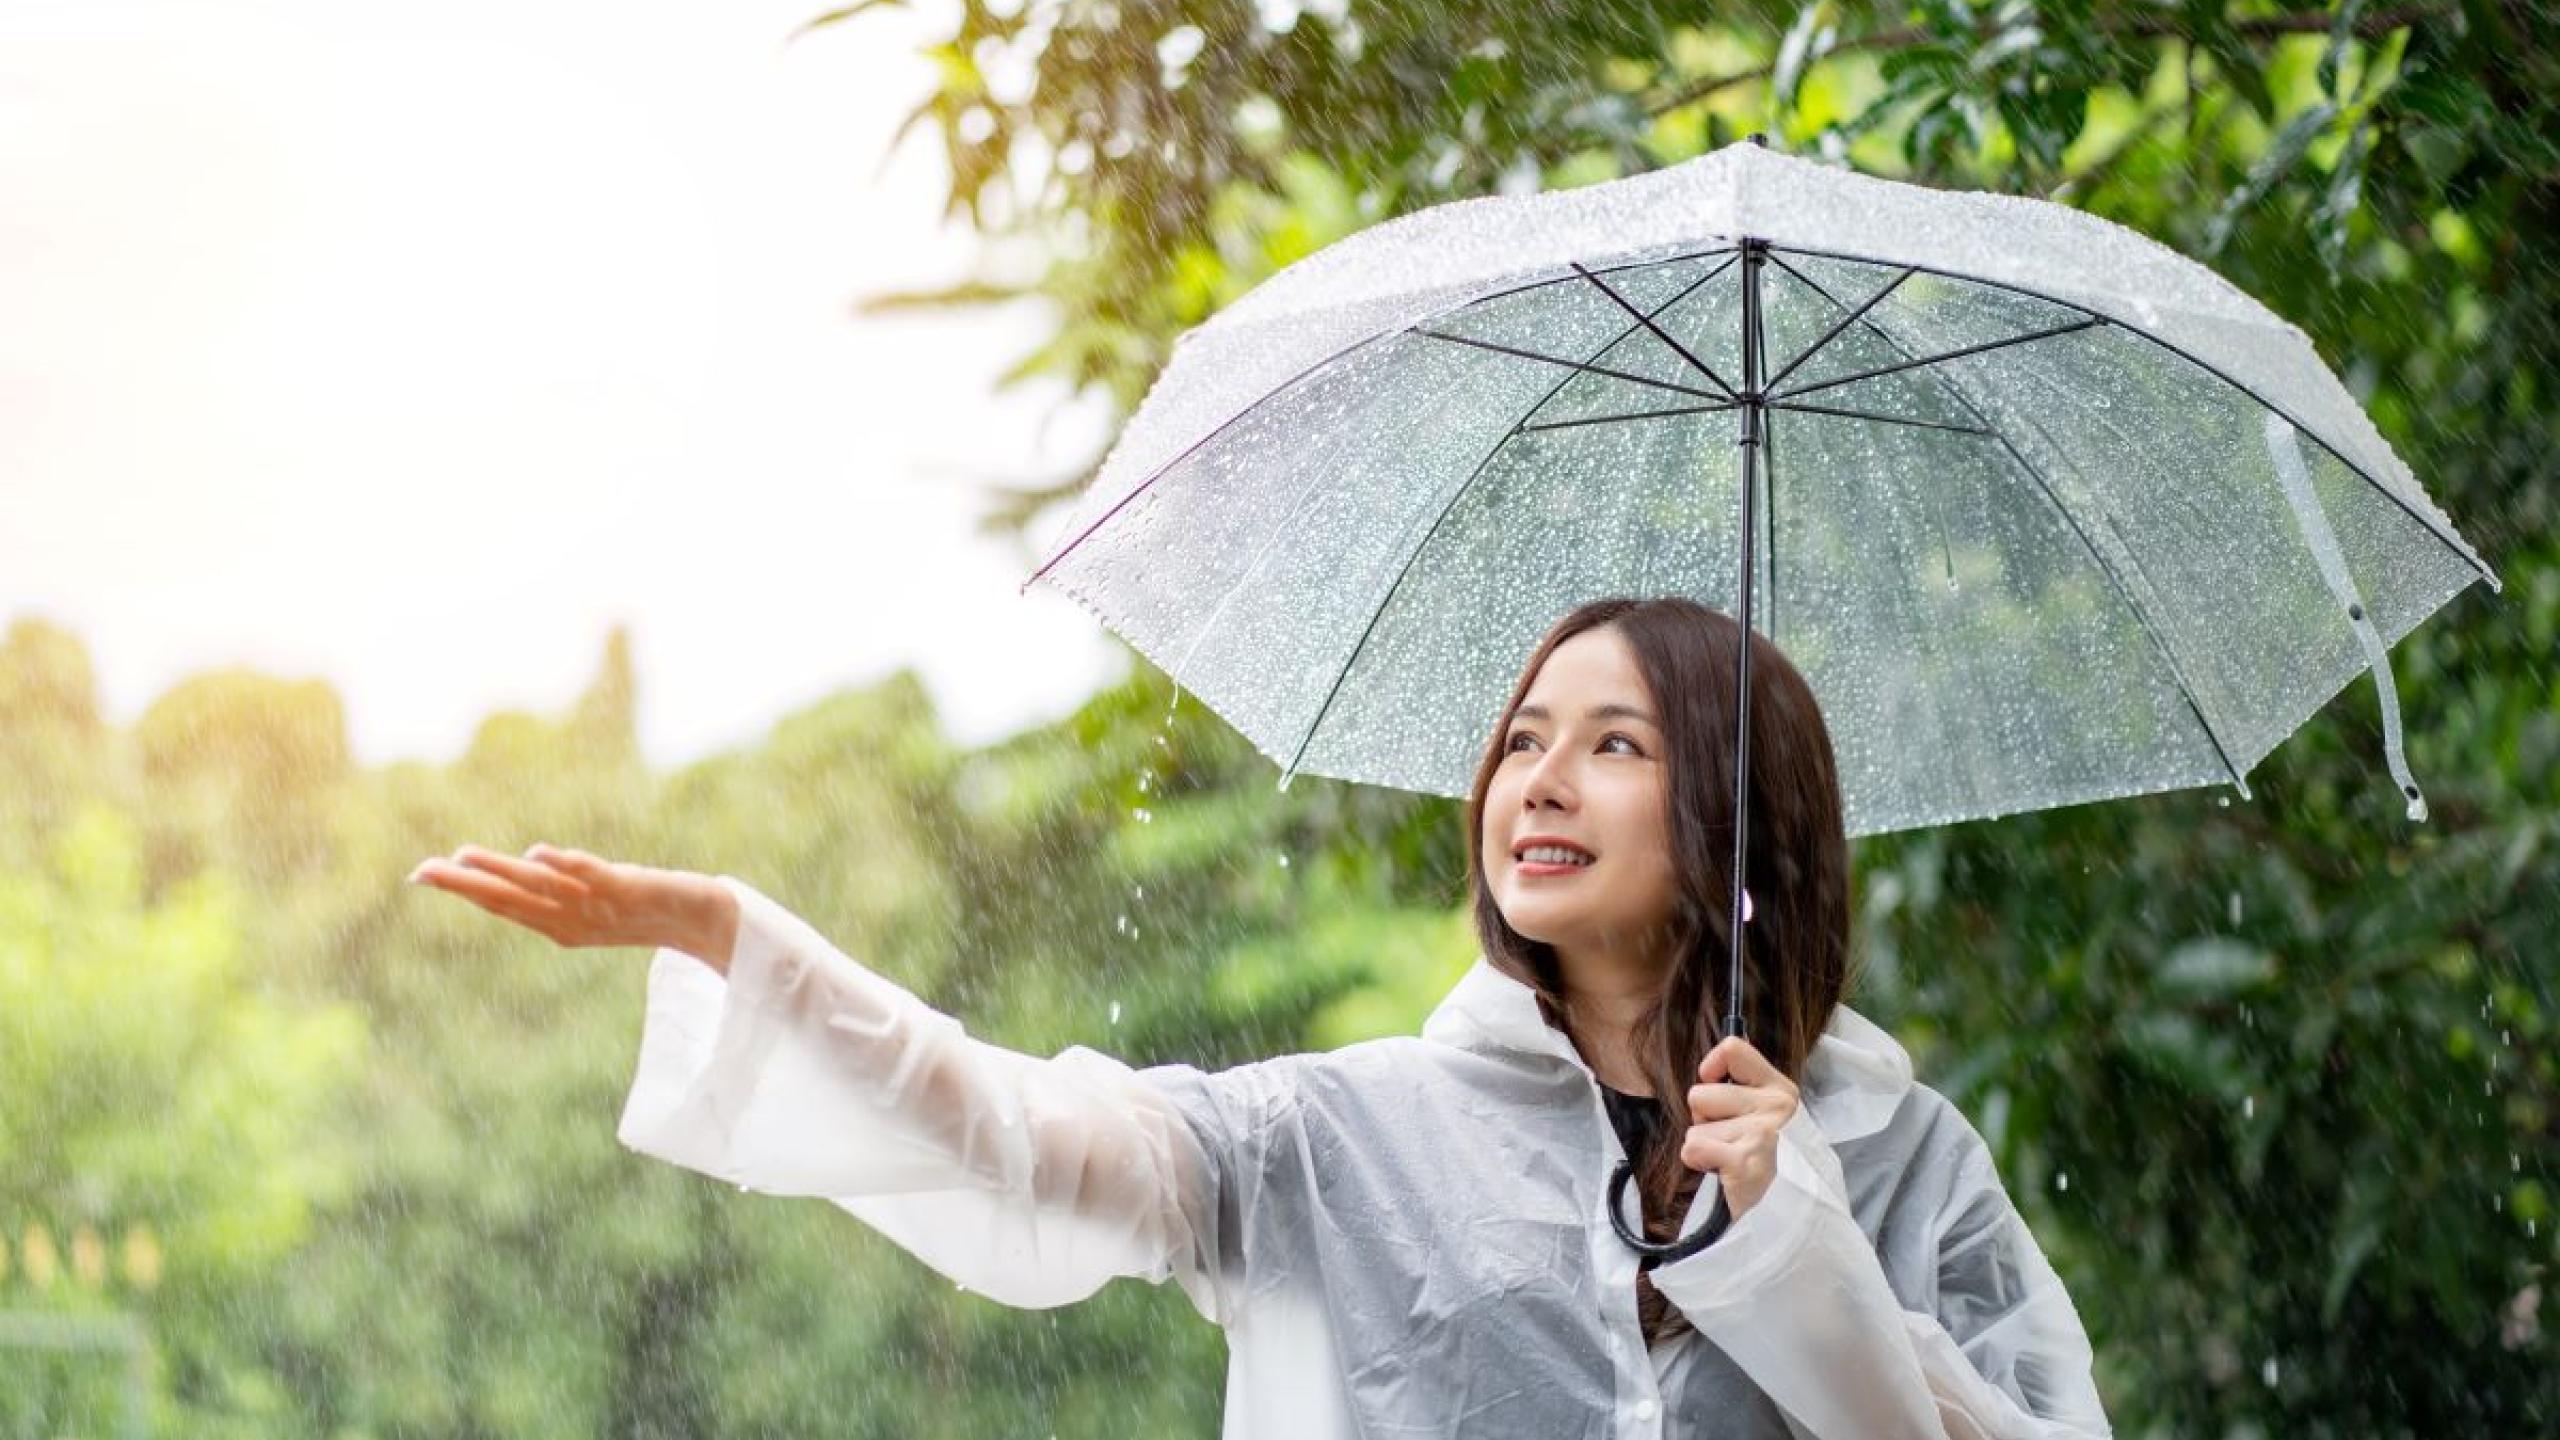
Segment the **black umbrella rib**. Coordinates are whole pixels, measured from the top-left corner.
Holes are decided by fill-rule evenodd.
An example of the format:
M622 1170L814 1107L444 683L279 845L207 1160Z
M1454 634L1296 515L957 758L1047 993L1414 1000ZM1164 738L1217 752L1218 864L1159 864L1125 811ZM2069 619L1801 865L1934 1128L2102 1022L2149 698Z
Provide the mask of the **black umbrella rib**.
M1589 417L1522 425L1519 432L1526 434L1611 423L1728 412L1738 407L1731 402L1718 402L1704 405Z
M2493 592L2503 593L2502 582L2454 536L2414 509L2407 500L2289 411L2273 403L2253 387L2183 347L2137 325L2114 319L2115 327L2190 362L2286 420L2299 433L2311 439L2435 538L2490 585ZM1924 265L1911 266L1921 272L2017 294L2102 320L2110 319L2081 304L2019 284L1959 273ZM1867 265L1900 264L1867 256L1795 247L1792 253ZM1800 280L1807 278L1787 267Z
M1854 309L1842 315L1831 327L1778 370L1763 386L1764 391L1774 392L1797 368L1826 346L1850 325L1858 320L1917 272L1906 266L1900 273Z
M1773 417L1764 414L1758 467L1762 504L1760 508L1765 521L1765 542L1760 548L1766 569L1767 617L1766 633L1774 644L1779 641L1777 597L1778 572L1776 562L1778 534L1775 512L1779 488L1776 479L1776 427ZM1760 344L1760 370L1767 374L1766 342L1767 332L1765 325L1754 325Z
M1968 426L1867 412L1808 403L1773 400L1768 405L1768 409L1791 411L1865 421L1977 435L1991 435L1991 429L1979 426Z
M1571 268L1632 316L1646 329L1717 385L1728 399L1738 398L1735 388L1688 348L1655 323L1652 316L1641 310L1593 272L1576 262Z
M1381 342L1401 332L1391 330L1374 333L1346 345L1311 364L1262 395L1168 459L1042 563L1033 573L1019 584L1018 596L1027 592L1118 513L1163 478L1245 416L1258 410L1263 403L1356 351Z
M1304 368L1229 417L1161 465L1046 560L1018 586L1018 593L1025 593L1128 504L1242 418L1259 410L1268 400L1358 350L1403 333L1432 334L1420 328L1428 320L1498 299L1553 285L1574 283L1579 277L1557 276L1474 296L1425 317L1425 321L1372 334L1352 342ZM1602 267L1605 272L1684 262L1725 252L1730 247L1711 247L1711 249ZM1730 259L1686 288L1678 299L1730 267ZM1683 390L1704 398L1713 398L1705 391ZM1634 329L1631 325L1620 338Z
M2085 330L2104 323L2100 318L2092 316L2080 320L2021 335L2002 338L1931 355L1906 359L1902 362L1810 383L1770 397L1774 402L1921 367L1932 366L1982 353Z
M1641 386L1666 390L1707 400L1729 400L1731 396L1720 396L1713 392L1585 362L1581 362L1473 338L1417 328L1410 332L1424 337L1628 382ZM1630 326L1621 335L1632 332L1636 327Z
M1489 447L1485 455L1444 501L1420 540L1407 552L1394 577L1377 600L1358 640L1349 648L1333 682L1281 776L1283 787L1297 770L1357 658L1421 551L1427 547L1452 510L1511 440L1526 432L1517 422ZM1720 266L1665 300L1657 310L1668 310L1724 269ZM1573 381L1571 375L1561 379L1522 414L1532 415ZM1630 323L1593 354L1595 359L1629 337L1639 326ZM1579 373L1590 369L1588 364L1558 361ZM1639 322L1650 318L1639 313Z
M2103 552L2098 549L2078 519L2062 501L2045 476L1945 371L1932 371L1932 376L1955 402L1984 424L1984 433L1997 442L2024 474L2033 480L2049 507L2068 525L2155 648L2204 734L2244 798L2251 792L2197 696L2168 642ZM1847 308L1823 286L1773 253L1771 258L1797 280L1838 308ZM1909 355L1909 348L1872 320L1865 320L1865 327L1898 352Z

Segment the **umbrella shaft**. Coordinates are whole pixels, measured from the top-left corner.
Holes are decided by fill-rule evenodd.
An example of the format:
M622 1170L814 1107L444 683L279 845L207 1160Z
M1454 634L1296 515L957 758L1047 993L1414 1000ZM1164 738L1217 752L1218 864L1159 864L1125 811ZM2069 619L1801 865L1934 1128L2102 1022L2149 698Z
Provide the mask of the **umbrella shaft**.
M1750 658L1753 617L1754 546L1757 522L1755 496L1766 415L1762 353L1761 278L1766 256L1766 241L1746 237L1740 242L1742 270L1741 347L1742 384L1739 395L1740 507L1738 584L1740 641L1737 652L1733 825L1734 844L1729 915L1730 954L1724 1032L1727 1037L1744 1035L1743 968L1750 747Z

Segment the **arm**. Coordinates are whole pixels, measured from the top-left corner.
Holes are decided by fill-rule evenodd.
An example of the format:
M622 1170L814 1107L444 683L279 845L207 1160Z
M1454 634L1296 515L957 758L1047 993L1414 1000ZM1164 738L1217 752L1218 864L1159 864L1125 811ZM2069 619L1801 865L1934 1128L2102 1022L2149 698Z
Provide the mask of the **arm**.
M2090 1345L2066 1292L2003 1191L1978 1137L1965 1130L1970 1150L1953 1194L1931 1223L1938 1240L1938 1315L1903 1309L1868 1238L1849 1210L1837 1158L1804 1108L1781 1130L1777 1174L1765 1196L1735 1221L1716 1246L1653 1271L1654 1282L1705 1337L1730 1354L1808 1435L1824 1440L2080 1440L2111 1434L2092 1379Z
M1114 1275L1177 1276L1197 1301L1219 1283L1211 1162L1179 1108L1122 1062L1080 1046L1043 1060L982 1042L905 989L848 957L801 920L741 881L719 879L738 907L734 947L722 969L671 947L653 956L639 1060L617 1135L629 1148L754 1190L829 1198L960 1284L1009 1304L1043 1308L1085 1298Z

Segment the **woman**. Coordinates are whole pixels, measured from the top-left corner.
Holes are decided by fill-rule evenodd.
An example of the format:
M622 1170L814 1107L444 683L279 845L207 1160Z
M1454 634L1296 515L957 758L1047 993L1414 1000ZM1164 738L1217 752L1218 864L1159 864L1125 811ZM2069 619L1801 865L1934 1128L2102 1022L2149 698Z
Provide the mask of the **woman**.
M1079 1045L1045 1060L985 1044L740 881L623 865L539 845L519 859L470 848L413 874L568 945L655 944L639 1061L618 1134L633 1149L761 1191L827 1197L963 1285L1020 1307L1070 1303L1119 1274L1174 1281L1230 1339L1225 1435L1233 1437L1472 1436L2083 1437L2109 1434L2077 1312L2002 1188L1984 1141L1888 1036L1841 1003L1850 940L1847 850L1830 739L1808 688L1776 647L1754 635L1746 1034L1709 1045L1723 1008L1734 663L1740 628L1722 614L1678 599L1593 601L1558 622L1532 653L1489 739L1466 810L1481 957L1414 1036L1206 1072L1179 1063L1139 1071ZM1690 1234L1711 1209L1710 1172L1735 1218L1717 1244L1665 1265L1638 1260L1608 1223L1606 1181L1630 1157L1648 1234Z

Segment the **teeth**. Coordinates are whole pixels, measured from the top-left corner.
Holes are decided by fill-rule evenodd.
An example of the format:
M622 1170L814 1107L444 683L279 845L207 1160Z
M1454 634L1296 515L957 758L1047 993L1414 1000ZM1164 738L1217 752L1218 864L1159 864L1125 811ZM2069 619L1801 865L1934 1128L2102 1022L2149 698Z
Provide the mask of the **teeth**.
M1591 861L1587 856L1560 847L1538 846L1521 852L1521 859L1526 862L1549 863L1587 864Z

